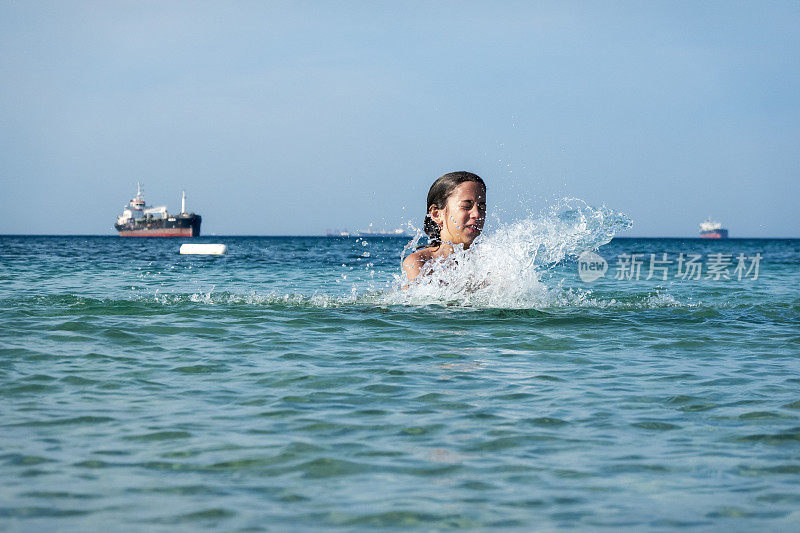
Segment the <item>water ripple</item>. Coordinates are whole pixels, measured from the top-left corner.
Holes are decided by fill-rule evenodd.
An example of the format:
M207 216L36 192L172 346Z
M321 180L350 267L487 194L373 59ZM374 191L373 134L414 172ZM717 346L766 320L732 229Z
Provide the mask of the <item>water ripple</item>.
M609 529L791 530L798 520L800 340L800 247L796 242L735 240L725 243L616 239L599 250L604 254L685 246L708 253L719 248L765 254L764 278L744 286L675 280L660 287L606 280L593 285L579 284L571 259L555 264L538 280L549 289L515 308L484 304L514 295L443 301L392 301L391 284L403 242L371 238L368 271L355 239L287 239L225 238L231 253L220 261L179 256L170 242L90 238L1 238L12 252L0 260L0 392L3 402L0 466L4 483L0 514L13 530L92 530L107 522L124 529L327 530L506 530Z

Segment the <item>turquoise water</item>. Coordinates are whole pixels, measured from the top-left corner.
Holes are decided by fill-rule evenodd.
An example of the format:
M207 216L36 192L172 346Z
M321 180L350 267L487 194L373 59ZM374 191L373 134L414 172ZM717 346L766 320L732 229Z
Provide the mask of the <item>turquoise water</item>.
M800 240L616 239L598 248L611 270L593 284L581 281L574 255L544 254L551 240L524 247L518 273L506 264L474 287L448 283L400 291L395 280L405 240L393 238L200 238L201 242L226 242L230 254L220 257L179 256L180 240L103 237L4 237L0 237L0 425L0 520L9 530L103 530L113 523L118 529L178 530L215 527L233 530L471 529L548 530L564 527L591 529L798 530L800 522ZM732 254L761 255L757 279L680 279L670 270L668 279L613 279L619 254Z

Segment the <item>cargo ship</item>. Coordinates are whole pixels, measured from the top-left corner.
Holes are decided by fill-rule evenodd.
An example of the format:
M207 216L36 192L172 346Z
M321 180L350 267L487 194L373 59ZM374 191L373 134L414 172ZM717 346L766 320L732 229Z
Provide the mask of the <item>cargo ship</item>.
M393 230L389 230L385 229L378 230L370 228L366 230L360 230L356 231L356 236L363 237L387 237L391 236L402 237L411 237L412 235L407 234L402 228L398 228Z
M169 215L166 206L147 206L142 195L141 186L137 182L137 195L124 206L122 214L117 216L117 221L114 226L120 236L129 237L194 237L200 235L201 216L197 214L186 212L186 194L183 190L181 205L181 212L176 215Z
M349 237L353 236L360 237L413 237L413 235L409 234L404 230L400 228L392 230L381 229L381 230L370 229L364 230L358 230L354 232L350 232L345 228L344 230L334 229L335 230L326 229L326 237Z
M701 238L712 239L728 239L728 230L722 227L722 224L718 222L712 221L711 217L709 216L708 220L700 223L700 234Z

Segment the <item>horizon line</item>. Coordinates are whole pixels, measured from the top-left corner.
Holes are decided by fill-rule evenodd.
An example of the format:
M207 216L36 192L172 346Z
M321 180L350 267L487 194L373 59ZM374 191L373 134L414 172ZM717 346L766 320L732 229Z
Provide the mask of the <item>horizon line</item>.
M296 237L305 238L314 237L337 238L349 238L353 237L360 238L368 237L397 238L413 238L415 235L401 235L385 234L359 235L355 234L349 235L303 234L265 234L261 235L255 234L207 234L193 237L159 237L155 236L149 237L127 237L127 239L145 238L158 239L192 239L212 237L229 238L240 238L244 237L259 238L270 237L281 238ZM710 239L697 236L619 236L615 235L612 239L692 239L707 241L751 239L800 240L800 236L795 237L783 236L757 237L739 236L722 239ZM118 235L111 234L73 233L68 234L0 233L0 237L109 237L124 238Z

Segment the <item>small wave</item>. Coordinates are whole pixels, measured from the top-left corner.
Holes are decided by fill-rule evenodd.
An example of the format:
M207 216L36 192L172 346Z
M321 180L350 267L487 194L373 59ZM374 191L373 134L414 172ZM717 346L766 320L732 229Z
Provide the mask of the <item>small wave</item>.
M338 296L322 293L307 295L295 293L289 293L269 292L265 293L253 291L247 293L217 292L210 291L197 293L179 294L165 294L152 297L156 302L167 306L186 303L196 303L212 305L244 305L267 306L306 307L322 308L333 307L341 307L358 303L360 299L369 300L369 295L358 296L354 293L344 296Z
M45 307L49 305L63 306L68 314L84 318L99 315L153 315L154 305L168 312L186 306L233 307L246 306L276 308L317 308L380 307L384 308L403 307L459 307L475 309L532 309L543 311L578 309L648 309L671 308L703 309L704 303L690 299L683 301L663 290L640 293L600 295L584 289L567 288L558 283L550 287L543 280L537 288L539 292L529 291L522 295L499 293L486 298L485 293L458 292L451 288L447 291L436 292L435 288L428 287L430 294L421 289L411 292L395 287L380 291L376 290L360 292L355 288L348 294L338 295L321 292L309 295L300 293L271 291L267 292L251 291L244 293L224 291L211 291L147 295L139 294L126 298L99 299L75 295L38 296L15 301L16 304L30 303ZM128 337L124 332L112 331L109 336ZM86 330L94 330L87 325Z

